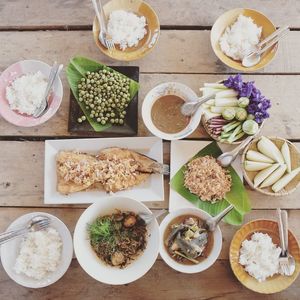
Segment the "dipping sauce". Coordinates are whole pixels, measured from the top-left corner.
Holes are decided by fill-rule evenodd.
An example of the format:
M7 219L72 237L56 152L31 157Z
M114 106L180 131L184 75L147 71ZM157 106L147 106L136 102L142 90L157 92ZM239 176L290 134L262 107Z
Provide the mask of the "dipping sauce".
M181 107L185 102L181 97L174 95L165 95L156 100L152 108L151 113L151 117L154 124L160 131L167 133L176 133L181 131L188 125L190 118L185 116L181 114Z
M164 233L164 244L167 251L171 258L175 260L176 262L187 265L193 265L199 263L207 258L212 250L214 241L213 237L213 233L208 231L202 227L203 221L199 217L192 215L183 215L175 218L170 222ZM191 259L186 258L177 254L177 253L184 252L180 247L182 246L189 247L189 243L192 245L196 244L199 248L191 246L191 251L201 251L201 253L198 257L197 254ZM176 233L176 228L182 227L184 226L186 227L179 230L180 234ZM177 239L183 240L183 244L180 243ZM206 235L205 237L201 237L200 234ZM194 237L192 236L194 232Z

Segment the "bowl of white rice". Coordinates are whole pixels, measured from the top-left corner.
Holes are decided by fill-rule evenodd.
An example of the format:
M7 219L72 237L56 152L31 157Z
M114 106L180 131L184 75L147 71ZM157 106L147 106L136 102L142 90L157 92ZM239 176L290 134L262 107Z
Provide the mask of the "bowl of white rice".
M40 288L48 286L60 279L65 273L69 267L73 256L73 248L72 237L69 230L63 222L56 217L47 213L33 212L22 216L16 219L7 229L7 231L22 228L35 216L40 215L50 218L51 222L49 227L44 230L34 232L30 232L26 235L3 244L0 249L1 261L4 269L10 278L20 285L30 288Z
M274 58L277 52L278 45L276 44L261 55L261 60L257 65L247 68L242 65L242 58L252 50L254 50L257 44L271 34L277 29L270 19L260 12L252 9L242 8L237 8L226 12L217 19L214 24L211 31L211 45L216 56L227 66L233 69L245 72L252 72L266 67Z
M153 8L147 3L141 0L111 0L104 5L103 9L107 22L107 30L109 38L115 43L115 51L109 51L99 40L100 25L96 17L94 20L93 25L93 34L95 42L98 47L103 53L111 58L122 61L130 61L140 59L152 51L157 43L160 33L160 25L158 17Z
M61 80L59 76L55 80L48 99L48 108L44 115L37 118L33 117L34 112L40 107L43 100L51 68L48 64L37 60L24 60L13 64L3 71L0 77L0 115L7 121L17 126L24 127L31 127L40 125L44 123L54 116L61 104L63 95L63 88Z
M285 276L281 275L279 264L279 256L281 251L279 238L278 225L276 221L260 219L249 222L242 226L235 234L231 242L229 252L230 265L236 277L245 287L258 293L269 294L280 292L286 289L295 281L299 274L300 270L300 249L295 235L289 230L289 253L295 258L296 264L296 270L292 276Z

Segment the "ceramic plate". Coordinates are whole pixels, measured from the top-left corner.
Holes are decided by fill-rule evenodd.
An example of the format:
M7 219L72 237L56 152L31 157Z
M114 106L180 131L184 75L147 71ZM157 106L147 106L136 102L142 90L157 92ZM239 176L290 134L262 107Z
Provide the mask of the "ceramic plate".
M229 57L224 54L221 49L219 44L219 40L226 28L234 23L240 14L252 18L257 26L262 27L262 34L261 39L264 39L275 31L276 29L275 25L264 15L256 10L244 8L237 8L226 12L219 17L214 24L211 31L211 43L213 50L218 58L226 65L234 69L241 71L248 72L252 72L257 70L263 68L272 61L275 56L278 47L278 43L273 46L262 55L261 60L258 64L252 67L248 68L244 67L240 61L236 61Z
M157 259L159 248L159 229L157 221L155 217L147 227L147 233L149 234L145 250L134 260L126 267L121 269L117 267L113 267L104 263L95 253L90 244L87 228L87 224L93 222L98 216L102 216L113 213L117 209L124 211L131 211L137 213L151 213L151 211L144 205L132 199L131 198L118 197L110 197L102 198L100 202L95 203L86 209L80 217L76 225L74 233L74 248L77 259L82 268L92 277L98 281L108 284L117 285L129 283L136 280L144 275L153 265Z
M56 217L52 215L46 213L40 212L34 212L22 216L16 219L7 229L7 231L17 229L24 227L28 223L30 219L37 215L45 215L51 219L51 227L55 228L61 236L63 244L62 252L61 261L56 271L50 273L45 279L41 280L37 280L29 277L23 274L18 274L13 270L16 260L17 256L18 256L22 238L18 238L6 243L1 246L1 260L3 267L10 278L19 284L26 287L31 288L40 288L48 286L52 284L61 278L65 273L69 267L72 260L73 254L73 250L72 237L69 230L63 222Z
M109 147L121 147L136 151L158 161L158 162L163 163L163 155L162 140L155 137L137 137L135 138L115 138L81 139L51 140L47 140L45 143L45 160L44 183L44 202L48 204L63 204L86 203L92 203L96 201L101 201L101 197L109 195L104 191L96 190L88 191L84 191L67 195L63 195L57 192L56 186L57 182L56 171L56 154L62 150L73 150L96 154L102 149ZM117 192L116 195L120 196L129 197L141 202L144 201L164 201L164 194L163 175L159 174L153 174L143 183L128 190Z
M239 252L243 241L250 238L253 233L258 232L266 233L270 235L274 244L279 245L279 239L278 226L277 222L270 220L256 220L246 224L236 232L231 242L229 253L229 256L231 267L235 275L240 282L249 289L259 293L270 294L280 292L287 288L295 281L299 274L300 270L300 250L299 245L293 233L289 230L289 251L296 261L296 269L293 275L291 276L274 275L263 282L259 282L245 271L243 266L238 263L239 259Z
M172 178L183 165L202 149L210 143L210 141L171 141L171 151L170 178ZM188 207L192 208L196 207L192 203L187 200L172 189L170 189L169 206L169 211L171 212L175 210L180 208L184 208ZM241 159L239 155L232 165L233 167L242 180L242 177ZM236 146L232 145L222 144L218 143L219 146L223 152L233 150Z
M93 34L95 42L99 49L106 55L114 59L124 61L130 61L139 59L143 57L149 53L155 46L158 40L160 32L160 26L158 17L152 7L148 4L140 0L112 0L103 6L104 13L107 19L112 11L119 10L123 10L127 11L132 12L139 16L145 16L147 25L146 27L147 33L144 38L140 41L137 46L125 49L125 51L120 50L116 44L116 50L110 52L110 51L101 44L98 37L100 31L99 24L97 18L94 19L93 26Z
M0 79L0 113L4 119L13 124L17 126L24 127L30 127L39 125L45 122L51 118L55 114L59 107L61 103L63 94L63 90L62 83L59 77L55 80L53 87L53 91L49 99L49 108L45 114L38 118L19 113L10 109L9 104L6 98L6 87L12 83L16 78L28 73L35 73L39 71L43 74L45 78L48 78L50 73L51 67L47 64L43 62L35 60L24 60L14 64L9 67L1 74Z

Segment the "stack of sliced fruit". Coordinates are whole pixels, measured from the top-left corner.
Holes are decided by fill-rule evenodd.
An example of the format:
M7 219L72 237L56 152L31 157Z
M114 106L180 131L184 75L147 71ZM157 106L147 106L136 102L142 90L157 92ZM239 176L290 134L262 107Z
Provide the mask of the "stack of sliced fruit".
M300 172L300 166L292 170L292 165L290 147L286 141L284 141L280 148L269 139L269 138L262 136L256 144L258 151L250 150L246 151L244 166L245 170L251 172L257 172L253 178L253 187L262 189L270 187L273 192L276 193L280 191L288 185Z
M227 87L223 84L219 83L205 83L203 88L199 90L203 92L203 96L214 94L215 95L202 106L204 110L206 122L206 126L210 134L221 142L231 143L240 139L245 135L254 135L259 129L259 124L254 120L254 116L247 113L247 108L249 104L249 98L245 97L239 97L239 93L235 90Z

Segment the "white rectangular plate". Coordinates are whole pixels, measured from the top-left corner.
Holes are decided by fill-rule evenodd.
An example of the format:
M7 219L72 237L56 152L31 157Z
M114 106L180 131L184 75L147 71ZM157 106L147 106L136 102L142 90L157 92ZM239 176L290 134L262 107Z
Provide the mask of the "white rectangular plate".
M127 148L148 156L153 159L157 160L158 162L163 163L163 147L161 139L154 137L135 137L133 138L104 138L82 139L50 140L45 140L45 159L44 182L44 203L49 204L65 204L92 203L96 201L100 201L102 196L108 196L109 194L104 191L95 190L91 191L84 191L67 195L63 195L57 192L56 155L60 150L73 150L96 154L102 149L109 147L116 147ZM128 197L142 202L151 201L164 201L164 192L163 175L159 174L153 174L143 183L128 190L117 192L116 195Z
M177 140L171 142L171 161L170 178L172 178L183 165L202 149L212 141L185 141ZM171 188L170 187L169 211L172 211L181 208L194 207L192 203L191 203ZM241 164L241 159L239 155L232 165L236 172L237 172L241 179L243 178ZM232 150L237 145L218 144L223 152Z

